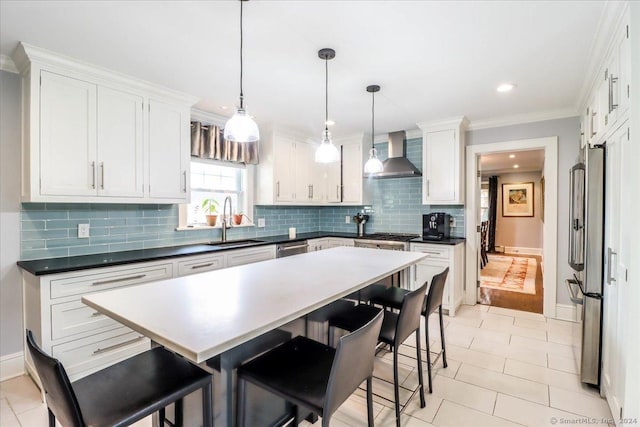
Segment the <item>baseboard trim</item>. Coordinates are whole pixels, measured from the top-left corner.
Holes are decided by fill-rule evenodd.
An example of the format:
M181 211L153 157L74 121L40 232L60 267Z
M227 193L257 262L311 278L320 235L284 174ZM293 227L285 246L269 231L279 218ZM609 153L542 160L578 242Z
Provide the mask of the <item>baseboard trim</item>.
M531 255L542 256L543 254L543 249L541 248L537 248L515 247L511 247L506 246L504 247L504 251L505 253L514 254Z
M581 311L576 309L577 305L556 304L556 319L568 321L577 322L581 321Z
M0 358L0 381L4 381L25 374L24 357L23 352L18 352L11 354L7 355Z

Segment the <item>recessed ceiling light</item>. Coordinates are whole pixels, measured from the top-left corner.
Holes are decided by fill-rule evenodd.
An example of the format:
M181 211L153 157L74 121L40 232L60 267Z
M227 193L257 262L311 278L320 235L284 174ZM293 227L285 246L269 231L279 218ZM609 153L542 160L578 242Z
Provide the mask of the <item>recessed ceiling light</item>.
M519 168L519 165L515 164L517 165L513 165L513 168L517 168L515 169Z
M332 120L328 120L324 123L328 126L332 126L335 125L335 121Z
M508 92L515 88L516 85L512 83L503 83L498 86L497 89L498 92Z
M228 106L224 105L223 105L219 107L223 110L227 110L228 108Z
M509 157L510 158L512 159L516 157L515 154L510 154Z

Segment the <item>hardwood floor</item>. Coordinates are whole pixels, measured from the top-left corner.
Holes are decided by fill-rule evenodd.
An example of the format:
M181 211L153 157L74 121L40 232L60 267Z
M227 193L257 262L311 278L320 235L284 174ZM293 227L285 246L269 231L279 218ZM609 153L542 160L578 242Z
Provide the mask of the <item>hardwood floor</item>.
M536 258L538 265L536 272L535 282L536 294L534 295L521 293L517 292L505 291L489 288L480 287L480 304L525 311L542 314L543 312L543 291L542 270L540 264L541 260L541 256L510 254L505 254L505 256Z

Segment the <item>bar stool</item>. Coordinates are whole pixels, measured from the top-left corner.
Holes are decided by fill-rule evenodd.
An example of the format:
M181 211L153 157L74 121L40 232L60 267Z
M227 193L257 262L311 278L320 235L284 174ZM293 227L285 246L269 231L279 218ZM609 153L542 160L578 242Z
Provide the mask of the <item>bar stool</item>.
M137 355L71 383L62 364L42 351L36 343L31 331L27 329L26 336L28 349L43 387L49 414L49 427L55 427L56 419L65 427L97 426L128 426L155 412L159 412L160 426L164 425L164 409L168 404L176 403L175 425L182 426L182 398L201 388L203 392L203 417L205 426L213 427L212 386L212 377L206 371L165 349L158 347Z
M419 288L404 295L399 313L385 310L382 327L378 340L391 346L393 353L394 387L396 422L397 427L401 426L400 416L416 393L419 392L421 408L424 408L426 404L424 394L424 390L420 346L420 317L426 293L427 282ZM401 410L399 396L398 351L400 345L414 332L416 333L416 351L419 385L412 393L407 402ZM372 310L378 310L374 307L362 304L354 307L350 312L340 314L329 320L329 328L339 328L349 331L359 328Z
M425 301L421 314L425 317L425 329L426 349L428 373L429 391L432 394L432 366L430 350L428 321L429 315L438 309L442 350L433 362L433 364L437 363L437 359L442 355L443 361L443 367L447 368L443 318L442 305L442 300L445 286L449 270L448 266L444 271L433 276ZM382 306L396 309L400 308L404 297L409 291L395 287L388 289L384 294L374 297L371 302Z
M367 406L368 426L373 426L372 376L376 343L383 322L381 309L378 313L360 328L347 335L341 337L336 349L301 336L296 337L288 342L245 364L238 369L238 412L239 426L244 426L245 416L245 390L247 381L284 398L293 404L291 415L294 419L294 425L297 425L298 406L302 406L322 416L322 427L329 427L331 416L358 387L363 381L367 381Z

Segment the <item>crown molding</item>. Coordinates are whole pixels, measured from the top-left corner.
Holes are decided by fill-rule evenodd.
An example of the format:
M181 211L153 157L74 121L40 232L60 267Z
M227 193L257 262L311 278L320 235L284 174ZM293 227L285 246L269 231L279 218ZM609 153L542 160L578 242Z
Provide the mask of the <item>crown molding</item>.
M3 54L1 55L0 56L0 70L17 74L19 73L19 71L14 62L9 56Z
M611 50L611 46L615 41L615 36L628 9L629 5L629 1L608 1L604 2L602 14L596 29L595 35L591 43L589 54L589 62L576 105L576 111L582 111L588 102L588 98L599 76L599 72L606 58L606 54Z
M501 117L489 119L472 121L467 128L467 130L476 130L501 127L550 120L572 117L575 117L579 115L576 109L572 108L565 108L567 109L552 110L528 113Z
M194 108L191 108L191 120L198 121L207 124L212 124L217 126L223 128L229 118L221 115L206 111Z
M459 116L457 117L453 117L436 120L426 121L417 123L417 126L423 131L429 131L448 128L456 126L461 126L463 131L467 129L470 123L466 116Z

